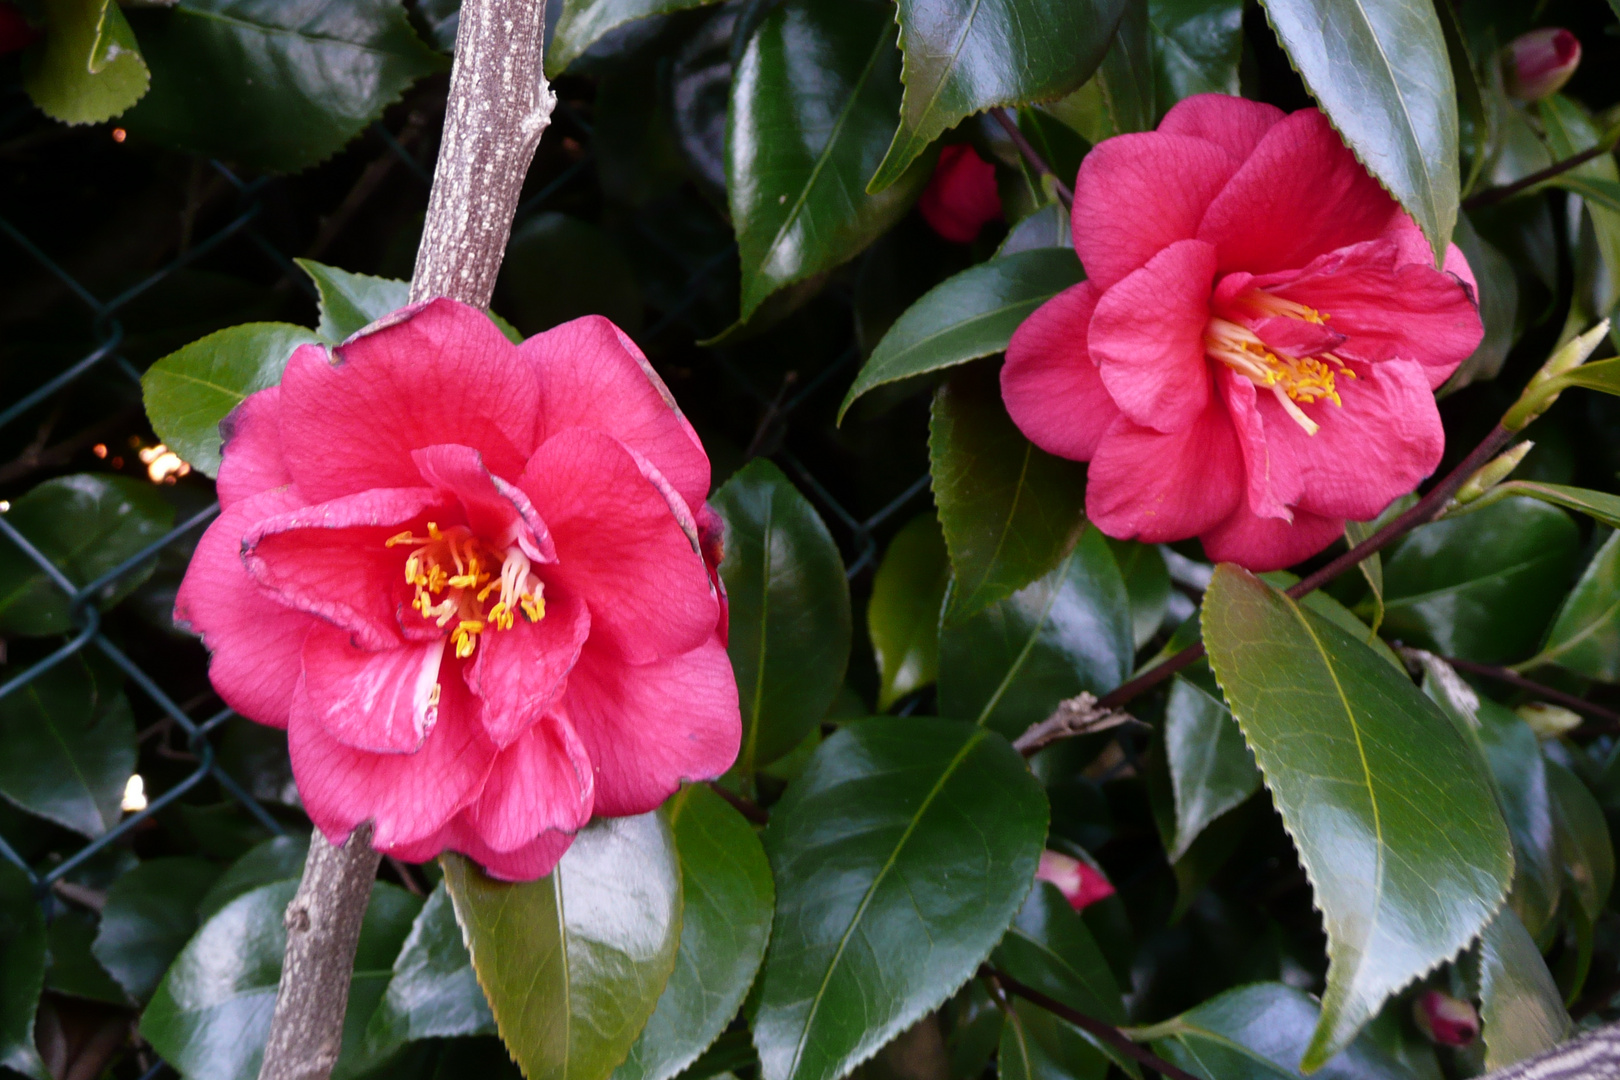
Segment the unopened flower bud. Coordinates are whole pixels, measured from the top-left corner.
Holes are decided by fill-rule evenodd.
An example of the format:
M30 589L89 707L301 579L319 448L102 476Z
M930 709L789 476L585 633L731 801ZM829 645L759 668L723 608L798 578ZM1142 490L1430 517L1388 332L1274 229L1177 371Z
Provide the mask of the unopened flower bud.
M933 230L945 239L954 243L970 243L975 240L984 226L1002 215L994 167L983 159L968 144L953 144L943 147L931 180L918 201L918 210Z
M1567 83L1580 63L1582 50L1579 42L1573 34L1563 28L1543 28L1526 33L1513 40L1507 48L1506 65L1507 86L1510 94L1523 101L1536 101L1552 95Z
M1540 739L1551 739L1560 737L1580 726L1582 719L1580 715L1567 708L1542 702L1531 702L1517 707L1514 712L1526 722Z
M1433 989L1422 992L1414 1001L1414 1018L1418 1027L1429 1040L1438 1045L1456 1047L1467 1046L1477 1038L1480 1028L1478 1013L1471 1003Z
M1454 505L1462 505L1473 501L1504 480L1515 469L1534 446L1533 442L1526 440L1512 447L1476 471L1457 492L1452 501Z
M1501 420L1502 426L1511 431L1520 430L1551 406L1568 383L1562 381L1548 387L1552 381L1582 365L1609 333L1610 320L1605 318L1586 332L1575 337L1556 350L1530 380L1516 403Z
M1041 855L1036 875L1037 880L1048 882L1056 886L1077 913L1093 903L1115 894L1115 889L1099 871L1084 863L1069 856L1046 849Z

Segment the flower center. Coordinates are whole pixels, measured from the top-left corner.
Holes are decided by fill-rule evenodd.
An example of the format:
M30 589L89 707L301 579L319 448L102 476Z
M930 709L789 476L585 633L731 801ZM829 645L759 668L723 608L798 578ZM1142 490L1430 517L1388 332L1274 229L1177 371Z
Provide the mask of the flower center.
M1252 330L1243 324L1218 316L1211 316L1203 335L1207 353L1261 388L1267 388L1292 419L1311 436L1320 428L1300 407L1299 403L1311 404L1324 399L1343 407L1335 385L1337 377L1356 379L1356 374L1330 350L1297 356L1271 348ZM1281 317L1323 327L1330 317L1310 307L1257 290L1242 297L1235 306L1260 319Z
M515 546L507 549L499 564L468 528L456 525L444 530L429 521L427 538L415 536L408 530L386 540L385 547L414 545L405 560L405 581L416 589L411 607L442 628L456 623L449 636L457 657L469 658L476 649L479 635L487 629L506 630L515 625L515 612L520 611L529 622L537 622L544 616L543 583L532 573L530 560ZM496 601L486 610L485 605L493 595Z

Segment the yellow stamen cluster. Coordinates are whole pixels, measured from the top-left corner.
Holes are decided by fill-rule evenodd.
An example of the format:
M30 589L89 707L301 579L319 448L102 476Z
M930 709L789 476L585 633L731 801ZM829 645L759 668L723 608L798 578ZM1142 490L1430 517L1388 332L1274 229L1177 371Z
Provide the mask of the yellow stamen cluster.
M1336 387L1336 378L1356 379L1355 373L1332 351L1313 356L1299 357L1274 352L1249 328L1224 318L1212 317L1206 327L1204 340L1207 353L1262 388L1270 389L1278 403L1309 434L1314 435L1320 428L1298 405L1326 400L1342 408L1342 401ZM1264 315L1293 318L1323 326L1330 317L1302 304L1259 292L1244 298L1250 308Z
M404 578L416 591L410 607L442 628L456 622L449 636L456 656L464 659L474 655L480 634L487 629L506 630L515 625L515 611L521 611L529 623L537 622L544 616L543 583L532 573L530 561L515 545L507 550L498 568L481 543L462 525L441 530L435 522L428 522L428 537L418 537L408 530L386 540L385 547L415 545L405 561ZM496 602L486 612L485 603L498 591Z

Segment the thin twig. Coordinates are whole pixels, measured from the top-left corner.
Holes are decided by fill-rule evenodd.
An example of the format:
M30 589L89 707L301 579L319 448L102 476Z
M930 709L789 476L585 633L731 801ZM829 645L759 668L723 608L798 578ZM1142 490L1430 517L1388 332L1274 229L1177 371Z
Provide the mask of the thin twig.
M1083 1030L1114 1047L1123 1054L1156 1071L1169 1080L1200 1080L1192 1074L1168 1062L1133 1041L1118 1027L1082 1013L994 968L986 966L981 968L979 973L982 978L1007 992L1022 998Z
M1061 180L1053 169L1030 143L1004 108L991 109L990 114L1007 135L1028 163L1041 175L1050 177L1054 189L1066 208L1072 208L1074 196L1071 188Z
M1013 742L1013 748L1025 756L1031 756L1047 745L1060 739L1103 731L1125 724L1145 725L1127 712L1100 707L1094 695L1084 692L1076 697L1064 700L1048 718L1033 724Z
M1613 151L1613 145L1610 139L1605 138L1596 145L1508 184L1483 190L1463 200L1461 205L1464 210L1476 210L1493 205Z
M711 780L706 784L751 822L760 825L767 824L769 819L768 812L756 803L726 788L716 781Z
M1446 663L1459 670L1504 683L1525 691L1542 700L1559 705L1594 720L1600 721L1601 725L1584 725L1571 734L1595 736L1599 734L1620 732L1620 713L1568 693L1527 678L1508 668L1452 657L1443 657Z

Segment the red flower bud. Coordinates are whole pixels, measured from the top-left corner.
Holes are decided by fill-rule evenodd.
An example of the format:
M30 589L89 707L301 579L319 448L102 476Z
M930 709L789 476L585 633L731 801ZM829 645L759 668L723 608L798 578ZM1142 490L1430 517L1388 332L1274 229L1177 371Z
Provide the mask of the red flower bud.
M971 243L986 224L1001 217L1002 213L993 166L978 156L971 146L963 143L944 146L929 184L919 200L918 208L925 220L940 236L954 243Z
M14 5L0 1L0 55L18 51L30 44L39 36L39 32L27 22L20 11Z
M1523 34L1509 44L1506 71L1508 89L1511 95L1525 101L1535 101L1550 96L1566 84L1580 63L1582 46L1573 34L1563 28L1543 28Z
M1436 990L1426 990L1414 1002L1414 1019L1424 1035L1437 1045L1458 1047L1470 1045L1478 1035L1480 1030L1479 1017L1473 1004Z
M1114 894L1115 889L1102 873L1086 864L1066 855L1046 849L1041 855L1036 875L1037 880L1048 882L1056 886L1077 912L1094 903Z

